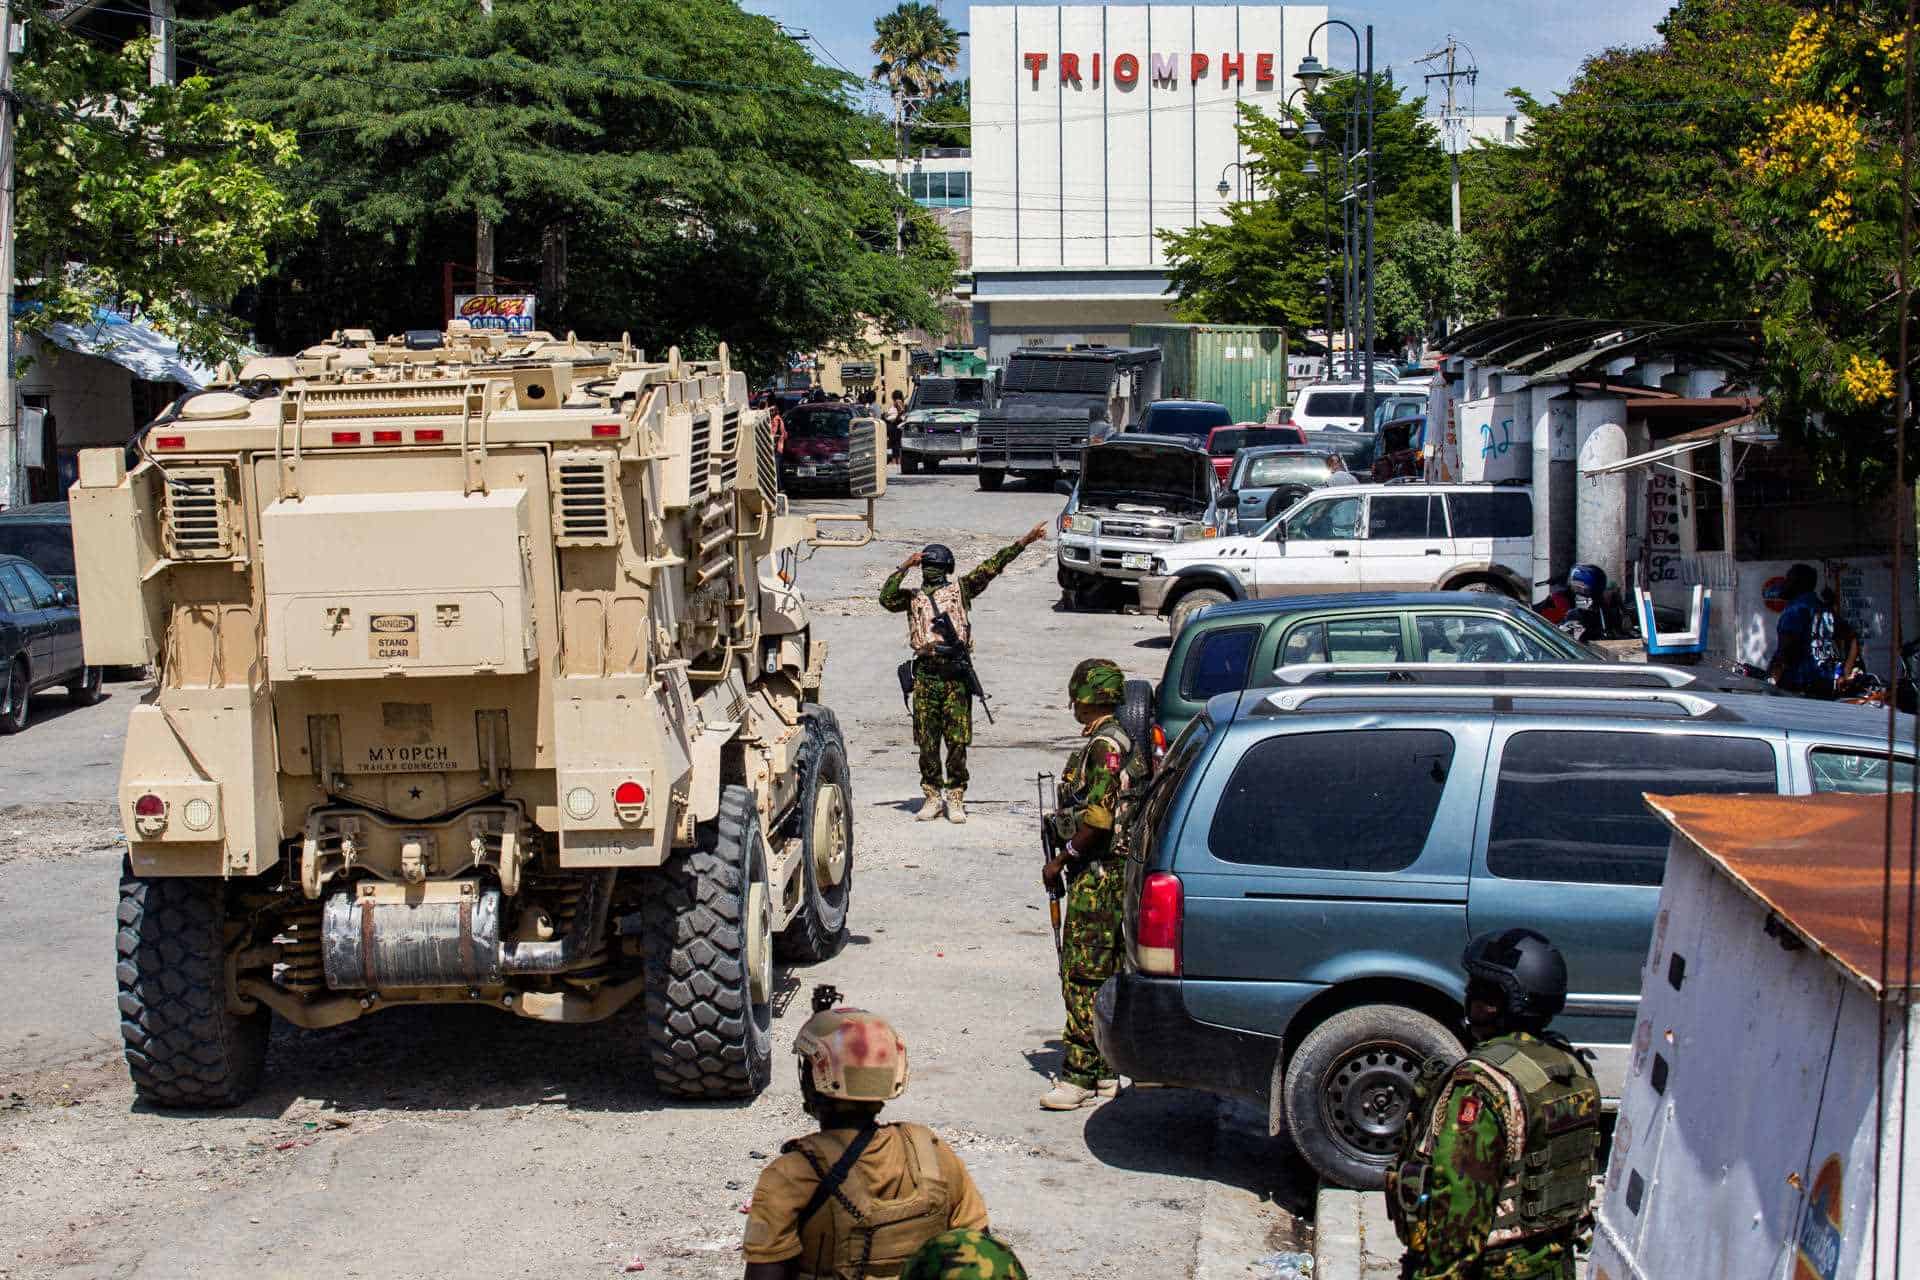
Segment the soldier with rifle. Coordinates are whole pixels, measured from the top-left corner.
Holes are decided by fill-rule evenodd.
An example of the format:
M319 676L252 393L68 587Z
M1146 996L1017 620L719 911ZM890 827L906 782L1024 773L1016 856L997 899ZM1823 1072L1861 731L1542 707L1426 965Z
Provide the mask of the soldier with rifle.
M943 815L956 824L966 821L964 799L969 780L966 752L972 736L971 705L975 695L985 699L971 662L973 639L969 611L972 602L1028 546L1045 536L1044 521L967 573L954 579L955 557L948 547L934 543L908 557L887 579L878 598L883 610L908 613L909 641L914 657L900 667L900 679L911 710L924 800L916 814L918 821L931 821ZM911 592L902 585L906 572L917 565L921 570L921 589Z
M1050 895L1066 895L1065 921L1058 934L1065 1018L1063 1070L1039 1104L1049 1111L1071 1111L1115 1096L1119 1082L1095 1044L1093 1007L1096 992L1117 969L1121 939L1122 860L1126 852L1123 830L1131 795L1146 778L1144 761L1115 716L1124 694L1124 673L1109 659L1089 659L1078 665L1067 683L1071 704L1087 741L1071 755L1062 773L1057 808L1043 818L1049 829L1042 837L1049 856L1041 877Z

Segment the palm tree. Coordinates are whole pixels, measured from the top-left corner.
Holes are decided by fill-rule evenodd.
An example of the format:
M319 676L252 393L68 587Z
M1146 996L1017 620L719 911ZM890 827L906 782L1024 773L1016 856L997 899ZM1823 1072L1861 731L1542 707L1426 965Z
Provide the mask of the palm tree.
M946 73L958 65L959 34L933 4L912 0L904 0L894 10L876 19L872 51L882 59L871 72L873 81L887 85L893 106L893 123L896 151L896 185L905 162L910 102L925 99L946 82ZM904 211L896 212L896 254L903 252Z

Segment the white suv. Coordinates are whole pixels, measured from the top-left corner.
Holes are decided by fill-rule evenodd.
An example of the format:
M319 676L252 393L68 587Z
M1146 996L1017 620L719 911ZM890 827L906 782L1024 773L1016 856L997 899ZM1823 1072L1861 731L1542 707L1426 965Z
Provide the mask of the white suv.
M1305 430L1343 429L1356 431L1373 429L1365 417L1365 385L1359 382L1311 383L1296 394L1287 421ZM1376 381L1374 391L1376 410L1390 400L1397 400L1409 405L1417 397L1422 403L1430 390L1428 383L1407 383Z
M1318 488L1251 534L1172 547L1157 555L1139 586L1140 608L1168 617L1175 637L1189 616L1210 605L1230 600L1355 591L1466 590L1496 592L1524 602L1531 598L1532 508L1530 488L1516 485L1439 485L1394 483Z

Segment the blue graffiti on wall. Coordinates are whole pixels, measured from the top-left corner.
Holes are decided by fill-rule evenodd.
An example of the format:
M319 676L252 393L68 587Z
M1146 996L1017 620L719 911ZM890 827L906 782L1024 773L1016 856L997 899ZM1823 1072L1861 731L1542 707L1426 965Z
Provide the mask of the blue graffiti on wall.
M1485 423L1480 428L1485 436L1481 457L1486 458L1503 456L1509 452L1512 446L1511 433L1513 419L1506 419L1499 425L1504 439L1496 441L1493 426Z

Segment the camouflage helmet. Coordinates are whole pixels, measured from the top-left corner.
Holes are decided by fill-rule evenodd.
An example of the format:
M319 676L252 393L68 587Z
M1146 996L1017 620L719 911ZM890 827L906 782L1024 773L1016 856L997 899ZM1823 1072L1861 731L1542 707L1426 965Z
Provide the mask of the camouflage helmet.
M1118 664L1108 659L1085 659L1077 666L1068 680L1068 694L1073 703L1081 705L1099 705L1118 706L1124 699L1125 676Z
M862 1009L838 1008L815 1013L801 1028L793 1048L818 1095L838 1101L887 1103L903 1094L909 1075L906 1045L886 1020Z
M900 1280L1027 1280L1024 1267L1008 1245L985 1231L969 1229L954 1229L938 1235L921 1247L908 1261L900 1274Z

